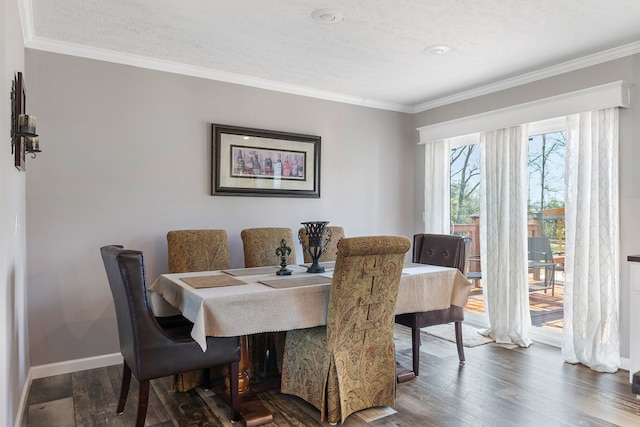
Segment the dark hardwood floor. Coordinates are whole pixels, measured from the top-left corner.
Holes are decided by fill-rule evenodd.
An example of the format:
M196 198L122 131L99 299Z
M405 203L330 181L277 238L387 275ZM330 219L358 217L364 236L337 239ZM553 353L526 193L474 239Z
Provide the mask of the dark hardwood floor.
M396 414L368 423L355 414L346 419L345 426L369 425L374 427L413 426L640 426L640 401L631 393L628 372L620 370L615 374L596 373L583 366L563 363L559 349L536 343L526 349L510 349L491 344L465 349L466 364L460 368L454 343L423 334L421 374L417 379L397 386ZM133 379L124 415L115 415L122 365L113 366L34 380L31 387L23 423L26 427L87 426L134 426L137 400L137 383ZM186 393L175 393L170 390L171 379L153 380L146 426L230 426L228 408L221 399L210 391L199 389ZM272 426L319 426L319 411L297 398L281 394L275 390L259 394L261 399L274 415ZM410 348L409 330L398 325L396 332L397 359L406 366L410 366Z

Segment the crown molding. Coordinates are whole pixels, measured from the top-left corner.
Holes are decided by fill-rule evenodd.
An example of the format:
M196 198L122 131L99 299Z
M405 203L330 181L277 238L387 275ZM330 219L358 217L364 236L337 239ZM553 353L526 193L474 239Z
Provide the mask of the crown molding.
M22 0L18 2L18 6L23 32L23 37L25 45L26 46L34 36L33 9L31 0Z
M497 82L430 101L415 106L413 112L416 113L428 110L442 106L466 100L515 87L540 80L613 60L639 53L640 53L640 41L638 41L573 60Z
M325 100L385 110L407 113L418 113L442 106L511 88L613 60L640 53L640 41L634 42L542 69L462 92L428 101L414 106L358 97L242 75L182 64L170 61L156 59L70 43L35 37L31 0L20 0L19 6L23 28L25 46L28 48L122 64L236 84Z
M379 109L408 113L414 112L412 106L358 97L300 86L228 72L221 71L164 60L155 59L138 55L123 53L105 49L89 47L82 45L36 37L31 37L26 44L27 48L68 55L115 63L178 74L252 87L325 100Z

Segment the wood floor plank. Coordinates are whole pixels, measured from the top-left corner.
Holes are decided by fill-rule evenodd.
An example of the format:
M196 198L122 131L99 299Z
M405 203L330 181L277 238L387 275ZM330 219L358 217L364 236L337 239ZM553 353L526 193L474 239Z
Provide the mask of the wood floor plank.
M368 423L356 416L349 416L343 426L393 427L421 425L490 426L537 426L582 425L599 427L640 425L640 401L631 392L628 372L621 370L614 374L597 373L582 365L571 365L563 361L559 349L536 343L528 348L505 348L492 343L465 349L466 363L461 366L458 360L455 344L432 336L424 336L421 348L421 374L417 379L397 385L396 414ZM124 415L115 415L122 365L117 365L70 374L75 426L134 426L136 417L138 384L133 378ZM170 377L151 381L147 427L190 426L231 427L228 405L211 391L198 389L185 393L173 392ZM321 426L319 411L301 399L271 390L258 394L261 401L273 414L273 426ZM35 402L65 394L65 378L52 378L32 382L29 399ZM397 361L406 366L411 366L411 346L409 329L398 326L395 337ZM40 426L35 415L25 423L27 427ZM64 424L64 414L60 412L60 422Z
M67 398L59 399L47 402L41 402L29 406L27 417L29 426L38 427L75 427L73 400L72 396Z
M38 403L52 401L65 398L72 397L73 394L71 380L71 374L63 374L44 378L35 379L33 380L29 394L28 405L32 405Z

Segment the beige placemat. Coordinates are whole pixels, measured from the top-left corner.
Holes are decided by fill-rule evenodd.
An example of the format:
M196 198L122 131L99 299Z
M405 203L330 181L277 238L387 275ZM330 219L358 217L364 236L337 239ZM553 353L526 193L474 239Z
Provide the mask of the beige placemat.
M326 284L330 284L332 280L330 277L319 276L315 275L306 275L302 276L292 276L285 278L270 279L266 280L262 280L258 282L274 288L286 288L304 286L309 285Z
M238 285L246 284L246 283L228 275L212 275L208 276L183 277L179 279L186 283L194 288L203 288L220 287Z
M245 276L256 275L271 274L275 274L275 272L279 270L279 267L273 266L269 266L267 267L262 267L248 268L238 269L222 270L226 273L233 276Z

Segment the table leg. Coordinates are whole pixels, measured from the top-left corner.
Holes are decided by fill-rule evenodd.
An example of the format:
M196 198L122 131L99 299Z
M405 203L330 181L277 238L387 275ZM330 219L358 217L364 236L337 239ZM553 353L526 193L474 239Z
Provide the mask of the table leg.
M238 380L239 386L239 394L242 395L249 391L249 382L250 380L248 372L249 361L248 338L246 335L241 337L241 359L239 363L239 376Z
M256 427L273 422L273 416L262 403L255 393L259 391L250 387L250 378L248 374L249 360L250 360L249 353L248 336L241 336L241 358L239 364L239 372L238 376L240 400L239 405L240 414L245 422L246 427ZM227 382L226 387L226 393L229 394L229 385Z

